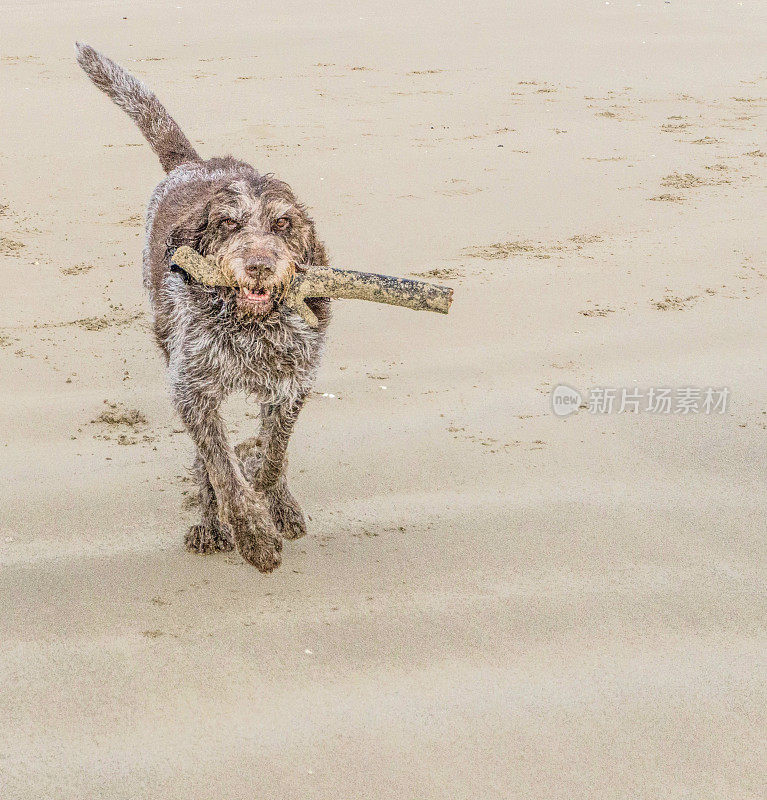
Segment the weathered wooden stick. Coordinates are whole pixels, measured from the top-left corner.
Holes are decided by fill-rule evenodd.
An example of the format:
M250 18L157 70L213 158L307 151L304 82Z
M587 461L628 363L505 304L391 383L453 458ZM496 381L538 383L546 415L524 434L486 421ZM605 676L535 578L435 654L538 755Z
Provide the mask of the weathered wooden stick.
M340 299L358 299L447 314L452 300L453 288L423 282L369 273L323 267L307 266L305 272L296 273L282 302L302 316L308 325L315 328L318 323L317 318L305 302L306 298L321 297ZM197 282L209 286L237 287L234 277L225 269L205 258L188 246L183 246L175 250L172 262Z

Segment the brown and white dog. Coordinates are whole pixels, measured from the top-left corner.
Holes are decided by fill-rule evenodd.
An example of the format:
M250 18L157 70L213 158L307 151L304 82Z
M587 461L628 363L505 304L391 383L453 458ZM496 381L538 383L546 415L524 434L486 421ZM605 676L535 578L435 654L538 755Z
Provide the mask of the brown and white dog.
M278 303L297 267L328 264L311 219L288 185L231 157L203 160L154 94L122 68L87 45L77 43L77 60L93 82L133 119L157 155L167 175L152 193L147 213L143 273L153 312L155 337L167 360L171 398L197 448L195 469L200 485L201 523L192 527L186 537L186 548L201 553L237 548L245 560L268 573L281 563L282 538L298 538L306 533L304 516L288 488L285 475L287 445L292 429L313 381L320 358L330 315L329 300L307 300L320 322L317 329L309 328L299 316ZM254 395L261 403L260 434L234 449L228 440L219 410L224 398L235 390ZM183 244L229 267L237 278L240 289L210 288L194 283L172 265L172 253Z

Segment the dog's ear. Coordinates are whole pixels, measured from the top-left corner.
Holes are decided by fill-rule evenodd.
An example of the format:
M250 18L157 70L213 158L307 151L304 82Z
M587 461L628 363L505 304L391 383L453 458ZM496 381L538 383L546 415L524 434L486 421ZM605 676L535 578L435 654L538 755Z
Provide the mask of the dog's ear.
M166 257L168 261L177 248L183 245L188 246L204 255L204 240L209 221L211 202L209 201L196 208L192 207L186 210L173 227L166 242Z
M327 266L327 256L323 243L318 239L312 224L309 233L305 264L317 266Z

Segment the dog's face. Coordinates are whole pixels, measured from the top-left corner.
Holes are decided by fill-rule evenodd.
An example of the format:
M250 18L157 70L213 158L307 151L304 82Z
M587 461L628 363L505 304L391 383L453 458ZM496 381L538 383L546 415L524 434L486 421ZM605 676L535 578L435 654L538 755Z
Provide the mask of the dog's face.
M211 189L202 208L194 215L197 219L185 219L174 240L189 243L203 255L231 272L239 289L219 290L226 301L235 303L238 316L264 318L271 313L284 295L297 269L311 262L313 244L316 240L312 221L294 196L288 185L269 176L253 179L243 176Z

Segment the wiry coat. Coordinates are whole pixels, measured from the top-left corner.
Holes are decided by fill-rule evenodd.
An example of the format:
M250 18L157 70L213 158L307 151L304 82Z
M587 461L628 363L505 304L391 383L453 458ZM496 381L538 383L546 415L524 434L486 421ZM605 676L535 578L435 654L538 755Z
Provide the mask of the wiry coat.
M90 47L78 44L78 61L92 80L135 120L168 173L152 194L147 213L143 276L151 301L156 339L167 360L171 397L198 450L195 467L200 483L202 521L187 534L187 548L200 552L230 549L235 543L243 557L263 571L270 571L280 564L281 537L294 538L305 534L303 514L288 489L285 477L286 449L293 425L315 377L330 316L329 301L318 299L308 301L320 322L318 329L309 328L299 316L278 303L295 271L305 265L326 265L326 255L305 208L295 198L289 186L270 175L261 175L248 164L229 157L203 161L160 102L142 83ZM227 395L237 390L255 395L262 404L260 438L247 440L235 450L229 444L218 409ZM187 244L208 257L226 264L238 279L239 290L198 285L171 265L174 250Z

